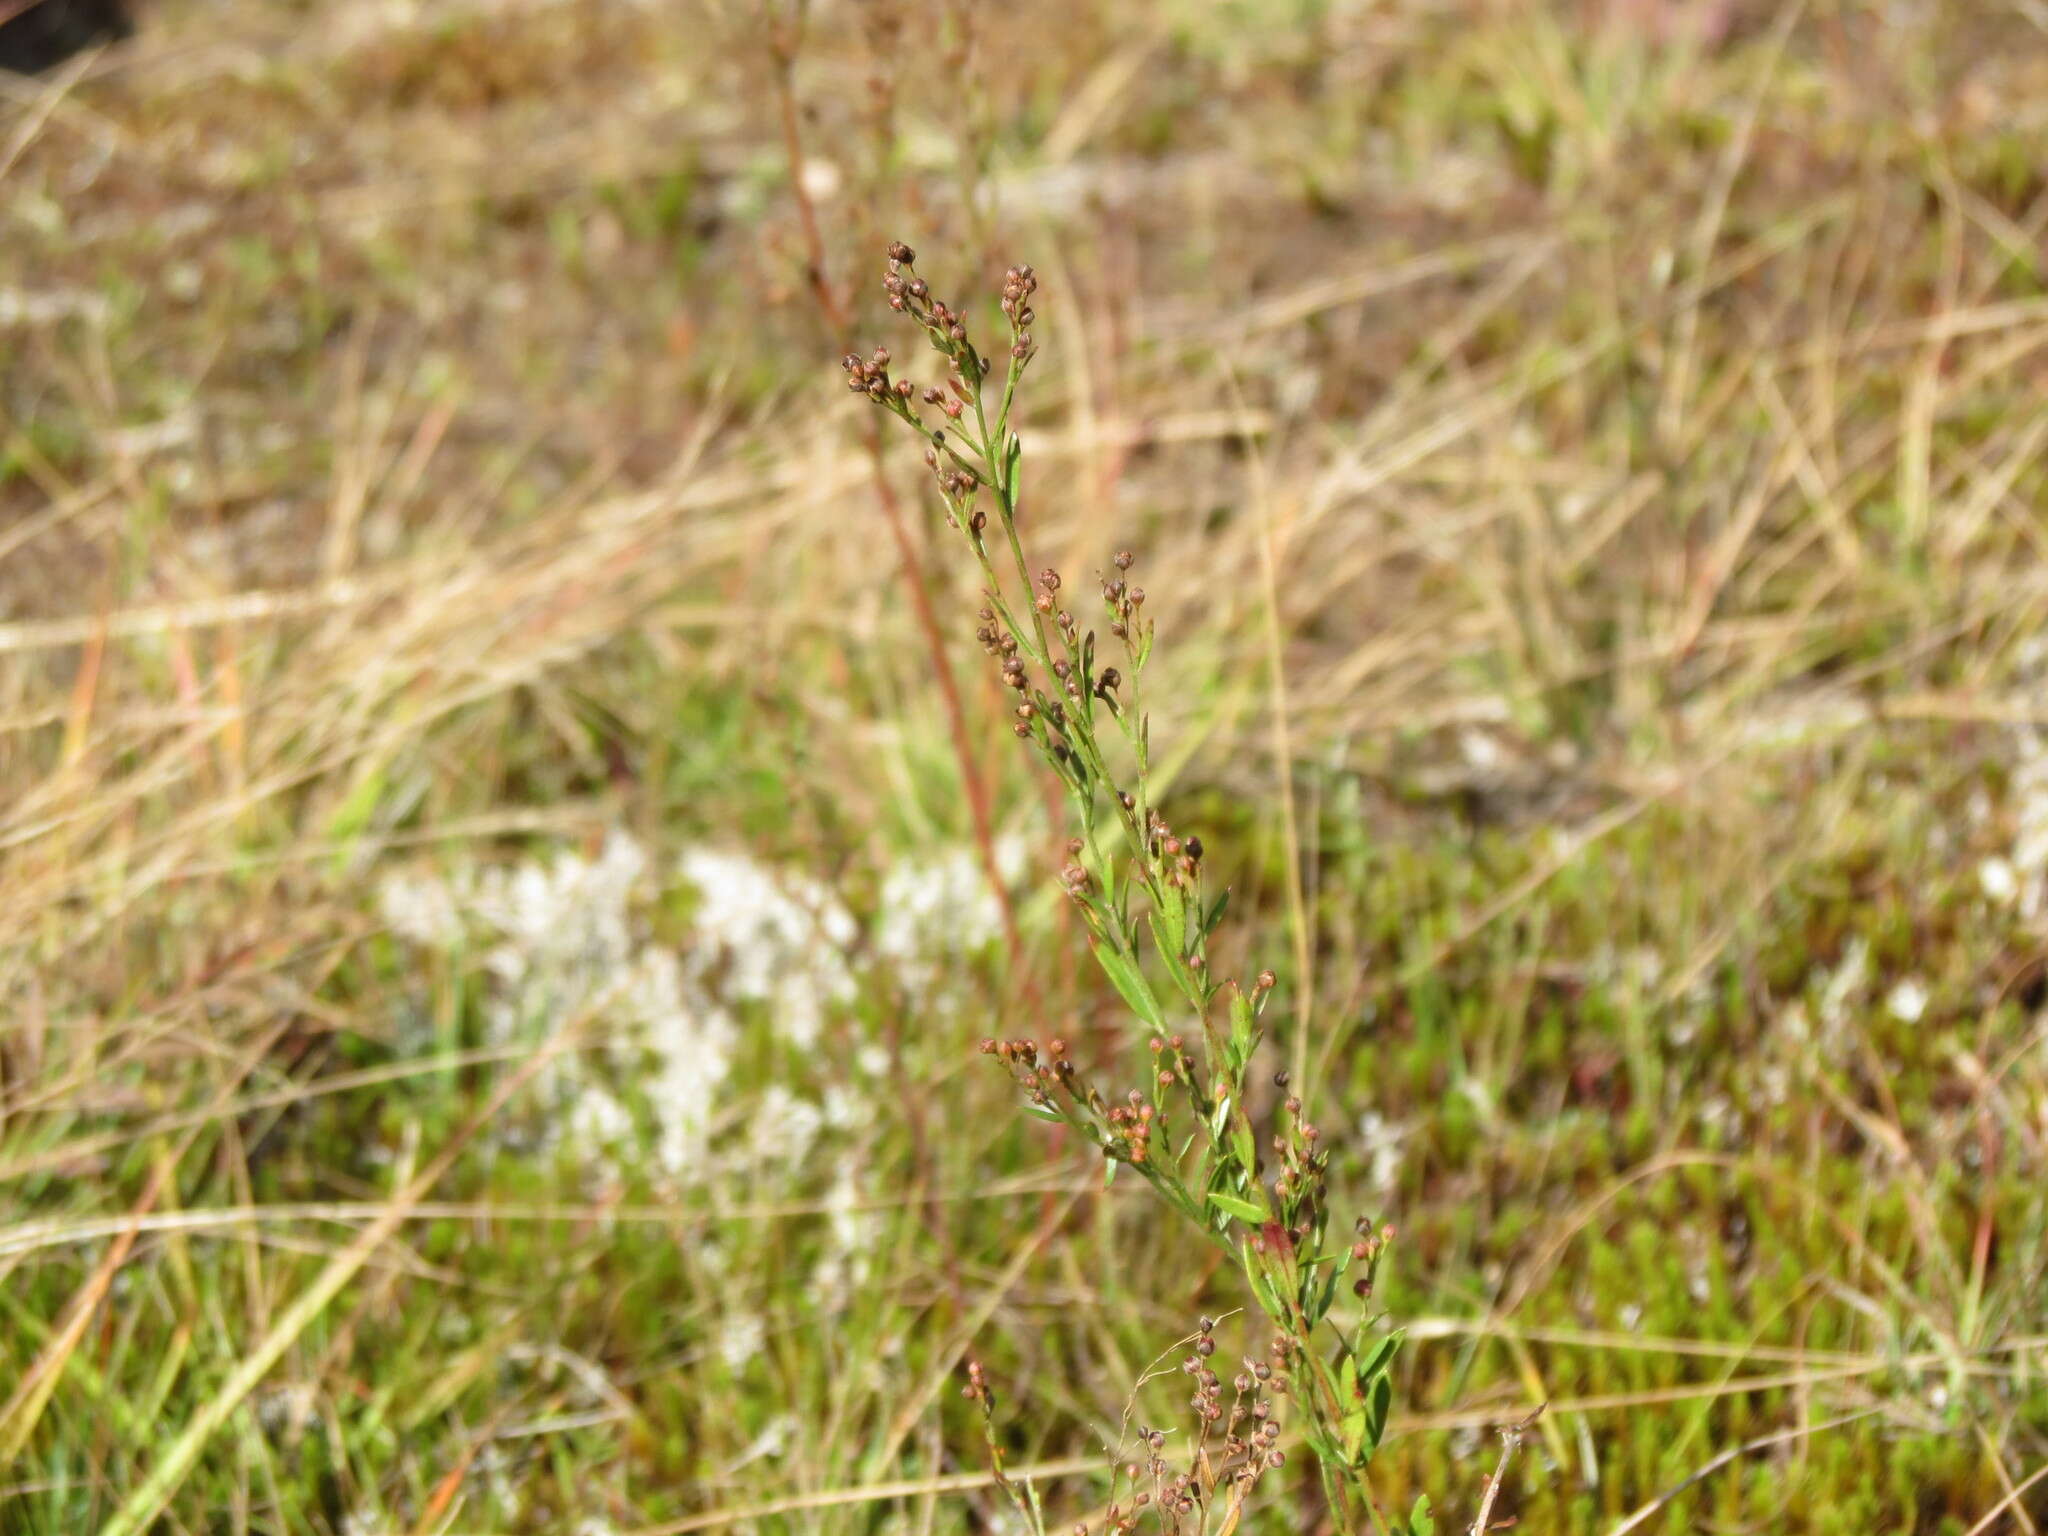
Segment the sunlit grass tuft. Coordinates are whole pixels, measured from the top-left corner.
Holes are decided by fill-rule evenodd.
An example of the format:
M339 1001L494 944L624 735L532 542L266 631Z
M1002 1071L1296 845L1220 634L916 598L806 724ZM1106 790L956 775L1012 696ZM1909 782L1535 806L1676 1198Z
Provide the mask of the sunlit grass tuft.
M1179 1424L1188 1393L1132 1383L1201 1317L1244 1305L1213 1253L1018 1117L976 1038L1108 1033L1119 1003L1079 969L1061 905L1022 876L1061 844L989 681L962 692L1022 941L1013 963L961 794L962 766L852 413L815 388L837 355L810 295L770 38L752 12L545 4L402 8L158 3L135 41L68 76L0 83L0 1180L0 1528L73 1533L161 1506L166 1528L265 1531L980 1531L1005 1517L958 1377L971 1348L1000 1392L1006 1466L1058 1508L1095 1511L1120 1423ZM1050 295L1024 413L1036 555L1073 573L1130 544L1167 647L1145 679L1163 786L1233 898L1214 966L1299 970L1334 1200L1386 1212L1401 1234L1373 1301L1411 1326L1375 1479L1390 1507L1472 1511L1499 1425L1548 1399L1494 1506L1532 1530L1964 1531L2043 1521L2045 1164L2043 449L2039 26L2012 7L1619 7L1613 20L1421 7L954 7L813 8L787 72L832 282L876 322L875 225L923 231L966 272L1030 251ZM1296 1528L1293 1441L1257 1527ZM904 505L913 549L943 550L939 508ZM941 612L977 602L958 571L933 587Z

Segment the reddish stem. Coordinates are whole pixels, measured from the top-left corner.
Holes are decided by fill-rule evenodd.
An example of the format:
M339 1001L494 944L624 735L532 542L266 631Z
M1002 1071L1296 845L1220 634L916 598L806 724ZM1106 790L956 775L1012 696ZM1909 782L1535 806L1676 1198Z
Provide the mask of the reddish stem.
M989 791L974 759L963 703L932 602L926 577L900 504L888 480L879 425L871 419L865 437L877 498L899 557L901 575L926 646L943 703L969 809L978 853L996 899L1012 968L1023 973L1022 935L996 856ZM853 344L852 319L827 275L824 243L812 200L804 184L800 129L793 80L798 35L793 24L778 24L771 36L782 135L806 258L806 276L818 309L841 350Z

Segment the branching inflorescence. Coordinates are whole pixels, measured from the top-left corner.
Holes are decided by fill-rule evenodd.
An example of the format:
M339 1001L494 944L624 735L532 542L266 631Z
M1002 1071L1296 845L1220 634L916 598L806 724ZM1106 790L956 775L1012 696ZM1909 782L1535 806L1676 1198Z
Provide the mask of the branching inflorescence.
M1118 551L1099 579L1103 631L1073 613L1060 573L1028 563L1019 526L1023 445L1011 422L1019 385L1037 350L1032 334L1038 278L1029 265L1007 270L1000 299L1008 343L996 354L977 346L966 313L938 299L902 242L890 245L884 287L890 307L915 321L946 371L941 385L892 376L887 347L843 359L849 385L918 433L948 516L978 561L985 595L975 636L1015 698L1012 731L1041 755L1062 786L1077 823L1058 876L1103 971L1147 1033L1150 1058L1144 1086L1117 1095L1100 1090L1061 1039L983 1040L980 1049L1006 1066L1037 1116L1069 1125L1105 1157L1108 1177L1127 1167L1236 1262L1275 1333L1276 1362L1293 1376L1306 1437L1339 1520L1385 1524L1363 1476L1386 1428L1392 1393L1390 1366L1401 1336L1370 1316L1345 1331L1330 1316L1342 1285L1367 1298L1391 1232L1362 1221L1333 1238L1328 1229L1327 1150L1283 1072L1276 1121L1264 1146L1254 1126L1248 1086L1276 976L1263 970L1249 987L1211 975L1209 949L1229 893L1206 894L1202 839L1176 830L1152 801L1151 745L1141 686L1155 638L1130 551ZM1153 967L1140 958L1148 935Z

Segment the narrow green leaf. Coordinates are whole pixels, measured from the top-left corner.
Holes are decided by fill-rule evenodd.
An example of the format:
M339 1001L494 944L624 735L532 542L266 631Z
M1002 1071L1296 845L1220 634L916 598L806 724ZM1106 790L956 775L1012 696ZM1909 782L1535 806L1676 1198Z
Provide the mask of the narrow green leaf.
M1165 1025L1163 1012L1146 979L1130 958L1104 944L1097 943L1092 946L1098 963L1120 994L1142 1021L1154 1029L1163 1029Z
M1304 1438L1319 1461L1334 1466L1342 1466L1349 1462L1350 1454L1343 1446L1333 1443L1310 1428L1304 1427Z
M1201 924L1202 935L1206 938L1214 932L1228 905L1231 893L1226 888L1211 905Z
M1255 1138L1248 1120L1240 1116L1230 1126L1230 1148L1236 1161L1247 1177L1254 1176L1257 1166Z
M1159 925L1159 937L1163 953L1178 958L1186 954L1187 912L1185 893L1178 887L1166 884L1158 892L1158 899L1155 910Z
M1147 912L1147 921L1160 955L1168 970L1174 985L1186 997L1192 999L1200 994L1200 985L1189 970L1174 945L1174 937L1162 923L1160 913L1157 909Z
M1208 1193L1208 1200L1220 1209L1245 1222L1262 1224L1269 1219L1269 1214L1263 1205L1241 1197L1213 1190Z
M1250 1000L1240 991L1233 996L1231 1004L1231 1029L1230 1046L1231 1068L1233 1072L1241 1070L1257 1043L1257 1032Z
M1354 1380L1359 1391L1363 1392L1375 1378L1383 1376L1404 1339L1404 1332L1397 1330L1375 1340L1370 1347L1355 1355L1353 1365Z
M1367 1398L1366 1423L1364 1440L1361 1446L1361 1465L1376 1451L1383 1437L1391 1408L1392 1392L1391 1378L1383 1374L1375 1379Z
M1318 1281L1311 1276L1307 1278L1304 1289L1309 1294L1304 1306L1309 1325L1313 1327L1327 1315L1333 1302L1339 1271L1333 1268Z
M1241 1262L1252 1285L1255 1297L1266 1315L1270 1318L1279 1319L1284 1313L1276 1291L1261 1269L1255 1266L1246 1245L1240 1243Z

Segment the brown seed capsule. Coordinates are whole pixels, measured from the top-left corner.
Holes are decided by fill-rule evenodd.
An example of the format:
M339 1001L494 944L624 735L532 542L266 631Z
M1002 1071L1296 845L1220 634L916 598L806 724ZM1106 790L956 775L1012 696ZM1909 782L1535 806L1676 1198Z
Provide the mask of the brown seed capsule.
M1119 571L1128 571L1134 563L1135 556L1128 550L1118 550L1113 557L1113 563Z
M915 251L906 244L900 241L895 241L888 246L888 256L893 261L906 264L914 262L915 258Z

